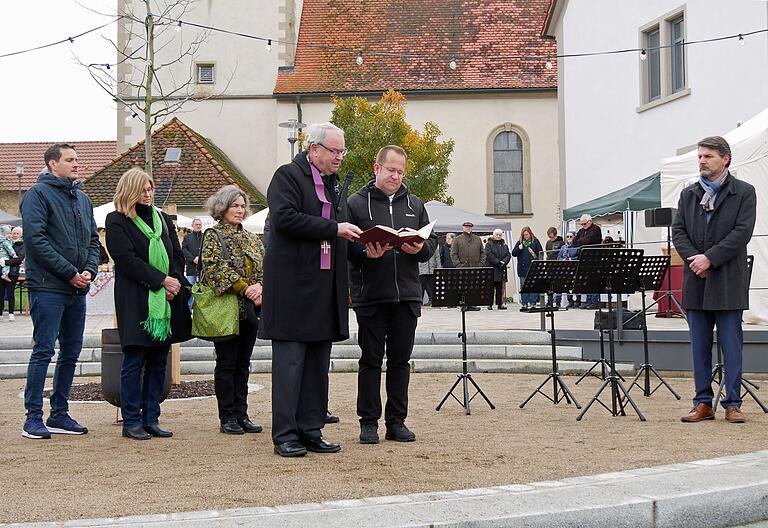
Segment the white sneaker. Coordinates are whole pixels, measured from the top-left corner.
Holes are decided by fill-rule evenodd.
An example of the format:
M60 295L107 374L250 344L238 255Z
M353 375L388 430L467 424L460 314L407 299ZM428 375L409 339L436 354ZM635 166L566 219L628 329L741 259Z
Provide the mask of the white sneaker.
M13 313L9 313L8 316L8 321L11 322L15 321L15 315Z

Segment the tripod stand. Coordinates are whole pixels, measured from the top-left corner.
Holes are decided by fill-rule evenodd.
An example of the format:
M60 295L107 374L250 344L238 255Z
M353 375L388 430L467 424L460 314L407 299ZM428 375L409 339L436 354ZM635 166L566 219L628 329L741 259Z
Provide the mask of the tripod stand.
M640 387L638 381L642 375L644 379L642 390L645 397L650 397L656 390L662 386L666 387L676 399L681 400L680 396L656 370L650 362L649 357L647 323L646 290L656 291L661 287L664 276L668 270L671 259L669 255L663 256L643 256L638 275L638 288L641 293L642 303L642 310L630 318L626 323L639 316L643 335L644 361L630 384L628 392L635 386ZM659 384L651 391L651 373L658 379Z
M605 381L608 372L610 372L610 365L608 361L605 357L604 334L606 330L603 328L602 321L602 316L598 314L598 327L600 354L600 359L596 360L593 364L587 371L583 373L575 383L577 385L585 378L590 375L597 377L604 381ZM600 368L601 375L594 374L592 371L599 366ZM626 382L626 381L621 374L616 373L622 382ZM598 312L602 312L601 308L598 308Z
M585 248L581 252L574 282L574 293L599 292L607 294L609 321L613 321L614 317L612 295L634 292L643 251L639 249L597 249ZM615 347L613 328L609 326L610 373L589 403L579 415L577 421L581 420L596 401L614 416L626 415L624 402L629 402L641 421L645 421L645 418L620 380L615 370ZM611 407L599 400L602 391L610 386L611 392Z
M461 307L462 330L458 335L462 342L462 373L457 375L457 379L437 406L436 411L440 410L449 397L453 397L465 410L466 416L471 414L470 403L478 394L484 399L491 409L496 409L493 404L468 372L467 363L467 349L466 312L470 306L482 306L491 304L493 297L493 268L437 268L435 272L435 282L433 306ZM463 402L453 393L459 383L463 383ZM469 383L473 386L476 392L470 397L469 391Z
M661 307L660 303L665 299L669 299L669 307L664 310L656 312L658 314L664 314L664 316L681 317L685 318L685 311L682 307L672 291L672 273L668 265L667 278L667 287L661 296L654 300L654 302L647 308L649 309L658 304ZM671 261L671 226L667 226L667 237L666 241L667 245L667 256L669 256ZM660 287L653 290L655 291L661 291ZM677 311L672 309L673 303Z
M551 330L552 370L542 383L518 406L522 409L536 394L540 394L555 404L557 404L564 399L570 405L571 399L578 410L581 406L566 385L558 371L556 348L555 319L554 312L559 311L558 307L553 306L554 292L568 291L572 288L573 279L578 263L574 261L533 260L520 293L547 293L547 306L542 308L534 308L528 311L541 312L551 319ZM552 383L552 398L541 390L551 379Z

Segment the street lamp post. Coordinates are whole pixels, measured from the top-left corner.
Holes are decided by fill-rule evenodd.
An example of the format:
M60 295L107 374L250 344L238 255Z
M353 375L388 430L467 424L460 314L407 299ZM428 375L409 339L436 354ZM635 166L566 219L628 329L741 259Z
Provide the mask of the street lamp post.
M24 162L17 162L16 167L16 175L18 178L18 193L19 211L20 213L21 191L22 180L24 173Z
M291 161L295 154L295 144L298 139L298 130L306 127L306 124L300 122L296 119L289 119L286 121L278 124L279 127L288 129L288 135L287 139L291 145Z

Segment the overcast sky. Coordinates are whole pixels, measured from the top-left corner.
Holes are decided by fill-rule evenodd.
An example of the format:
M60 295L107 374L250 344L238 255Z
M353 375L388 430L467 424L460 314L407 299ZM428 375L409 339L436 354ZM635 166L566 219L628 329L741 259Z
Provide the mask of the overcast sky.
M0 84L0 142L114 140L116 136L115 103L90 77L86 69L77 63L76 56L84 63L114 63L116 55L112 47L103 37L115 38L116 23L102 30L77 39L72 44L68 43L11 57L0 58L3 80ZM60 40L108 22L111 18L88 11L83 5L104 13L115 13L116 0L82 0L78 3L72 0L3 1L3 29L0 33L0 55Z

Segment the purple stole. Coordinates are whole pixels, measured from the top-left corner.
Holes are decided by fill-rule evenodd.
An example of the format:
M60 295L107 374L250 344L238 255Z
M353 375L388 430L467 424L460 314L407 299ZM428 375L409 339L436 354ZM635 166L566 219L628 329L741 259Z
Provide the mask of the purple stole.
M331 209L331 204L325 196L325 188L319 171L311 162L310 165L316 194L319 200L322 204L322 218L326 219L330 219ZM327 270L331 269L331 245L329 240L323 240L320 244L320 269Z

